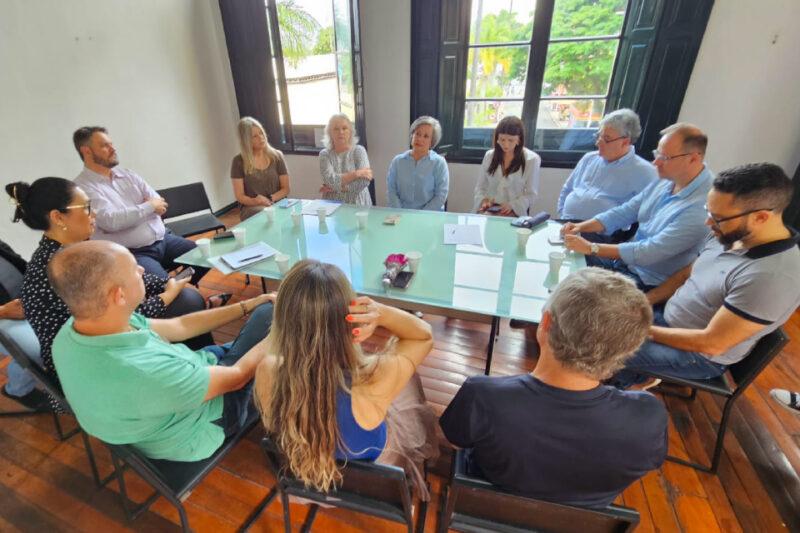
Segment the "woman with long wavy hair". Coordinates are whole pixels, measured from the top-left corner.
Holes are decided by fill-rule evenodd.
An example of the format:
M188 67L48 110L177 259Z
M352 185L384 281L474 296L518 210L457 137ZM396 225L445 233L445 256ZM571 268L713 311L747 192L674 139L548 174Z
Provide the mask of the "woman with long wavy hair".
M375 302L366 297L356 297L346 277L336 266L313 260L305 260L296 264L284 278L276 300L267 354L256 373L255 399L265 426L287 459L291 472L309 486L325 491L332 489L341 479L336 459L368 460L402 466L410 475L421 498L428 499L428 492L419 470L423 461L437 456L438 448L435 433L436 417L426 404L419 379L415 371L432 347L431 327L410 313ZM366 355L359 344L370 337L378 326L384 327L394 336L382 353Z

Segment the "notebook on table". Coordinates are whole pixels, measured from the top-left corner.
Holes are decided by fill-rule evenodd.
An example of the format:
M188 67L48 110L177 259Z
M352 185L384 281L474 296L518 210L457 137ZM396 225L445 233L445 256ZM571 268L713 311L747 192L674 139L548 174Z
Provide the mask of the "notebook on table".
M220 256L221 261L227 266L234 270L238 270L268 258L276 254L277 250L263 242L258 242L240 249Z

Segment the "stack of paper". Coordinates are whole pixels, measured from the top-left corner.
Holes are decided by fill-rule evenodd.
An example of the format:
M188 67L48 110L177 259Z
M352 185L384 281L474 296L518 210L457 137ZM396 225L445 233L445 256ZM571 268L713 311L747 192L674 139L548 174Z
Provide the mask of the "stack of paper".
M458 245L462 244L477 245L482 245L481 231L481 227L477 225L444 224L443 231L443 243L447 245Z
M233 270L238 270L245 267L268 258L277 253L275 249L263 242L259 242L233 252L220 256L221 261L227 266Z

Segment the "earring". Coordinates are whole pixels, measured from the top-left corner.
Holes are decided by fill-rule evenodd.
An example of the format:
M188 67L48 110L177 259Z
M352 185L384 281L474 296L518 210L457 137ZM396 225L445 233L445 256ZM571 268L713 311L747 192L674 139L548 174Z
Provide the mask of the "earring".
M66 231L67 230L67 226L62 224L62 225L59 226L62 231Z

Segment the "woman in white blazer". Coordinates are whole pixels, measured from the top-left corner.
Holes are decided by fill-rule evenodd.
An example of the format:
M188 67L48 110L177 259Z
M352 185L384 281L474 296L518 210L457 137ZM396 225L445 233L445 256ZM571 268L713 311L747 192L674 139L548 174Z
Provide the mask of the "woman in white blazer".
M494 148L486 152L480 170L480 174L474 193L474 212L490 215L513 216L524 216L529 214L538 193L541 159L539 155L524 147L524 129L522 121L517 117L509 116L502 119L496 127L493 136Z

